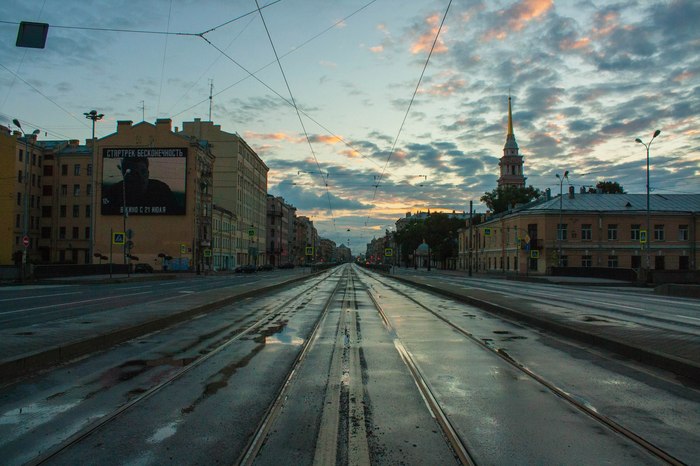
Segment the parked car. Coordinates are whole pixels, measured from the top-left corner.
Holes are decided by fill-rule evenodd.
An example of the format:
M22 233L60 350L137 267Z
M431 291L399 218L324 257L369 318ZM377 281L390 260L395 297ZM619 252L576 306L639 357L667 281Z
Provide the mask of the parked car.
M278 266L278 268L283 269L291 269L295 267L293 263L289 262L287 263L285 263Z
M137 273L152 273L154 270L152 266L148 264L144 263L139 263L134 266L134 272Z
M274 270L274 267L272 265L268 264L263 264L258 267L258 271L270 271Z

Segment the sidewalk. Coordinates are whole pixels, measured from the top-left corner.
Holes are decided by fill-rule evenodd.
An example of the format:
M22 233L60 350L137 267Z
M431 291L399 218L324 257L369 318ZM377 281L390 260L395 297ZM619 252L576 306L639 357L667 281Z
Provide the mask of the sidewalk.
M621 322L598 320L581 320L573 316L556 313L524 297L515 300L509 297L474 288L459 288L440 280L438 276L427 273L416 276L409 276L398 273L389 276L400 281L415 285L429 291L450 297L511 319L522 321L530 325L590 344L599 346L646 364L673 372L681 378L700 385L700 337L694 335L651 327L625 325ZM600 285L615 285L614 280L592 279L573 277L550 277L554 279L566 278L565 284L581 284L591 280Z

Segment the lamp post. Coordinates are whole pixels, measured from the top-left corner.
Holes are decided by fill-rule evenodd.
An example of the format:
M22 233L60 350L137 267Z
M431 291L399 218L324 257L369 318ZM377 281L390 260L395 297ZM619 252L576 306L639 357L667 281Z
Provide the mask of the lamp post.
M648 281L650 270L651 270L650 263L650 244L651 240L650 223L650 149L651 144L661 131L657 129L654 133L649 143L645 144L640 138L636 138L635 142L639 143L645 146L646 150L646 208L647 212L646 219L646 255L647 277Z
M561 267L562 265L562 251L563 229L562 223L563 207L563 183L564 179L568 179L568 170L564 172L563 177L556 173L556 177L560 180L560 191L559 214L559 222L557 236L559 244L558 247L558 266Z
M104 117L104 114L98 114L96 110L92 110L89 112L84 113L86 119L92 120L92 159L91 182L92 187L90 204L91 213L90 238L88 238L89 242L89 257L91 262L92 260L94 248L96 207L96 164L95 129L95 123Z
M23 226L23 252L20 270L20 280L24 281L27 269L29 238L29 183L30 177L29 172L30 168L29 161L30 157L28 135L24 132L18 119L13 119L13 124L18 127L24 138L25 147L23 179ZM37 129L32 132L32 135L38 135L40 131Z
M128 215L126 199L126 175L131 174L131 169L124 167L124 163L122 160L122 164L118 167L122 175L123 184L122 185L123 203L122 207L123 215L123 230L126 237L124 243L124 264L127 265L127 274L129 274L129 269L127 261L128 252L130 239L127 234L127 219Z

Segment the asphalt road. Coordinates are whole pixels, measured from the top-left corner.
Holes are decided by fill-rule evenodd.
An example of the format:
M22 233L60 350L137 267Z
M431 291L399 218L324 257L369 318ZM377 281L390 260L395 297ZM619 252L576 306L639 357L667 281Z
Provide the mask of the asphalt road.
M659 464L664 462L564 398L559 391L687 463L700 456L700 434L697 429L700 407L699 391L632 361L509 321L470 306L349 267L271 292L251 297L183 323L0 388L0 456L5 464L20 464L53 451L48 464L162 464L238 463L248 454L252 464L368 464L457 464L459 460L439 419L444 414L457 439L476 464ZM244 288L257 279L273 279L262 275L258 277L211 277L181 283L181 290L204 294L207 286L239 280ZM173 296L174 288L166 288L160 298ZM628 292L605 290L615 296L630 296ZM114 285L123 293L130 287Z

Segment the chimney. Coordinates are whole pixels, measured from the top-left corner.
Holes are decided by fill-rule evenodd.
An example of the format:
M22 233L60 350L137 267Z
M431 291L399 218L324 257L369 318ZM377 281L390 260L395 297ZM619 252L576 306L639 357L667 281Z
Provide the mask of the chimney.
M569 198L572 199L575 197L575 190L574 186L569 186Z
M125 130L131 127L133 121L129 120L118 120L117 123L117 132L118 134L120 130Z
M159 128L164 128L168 131L171 131L172 120L170 119L165 118L161 119L157 119L156 122L156 127Z

